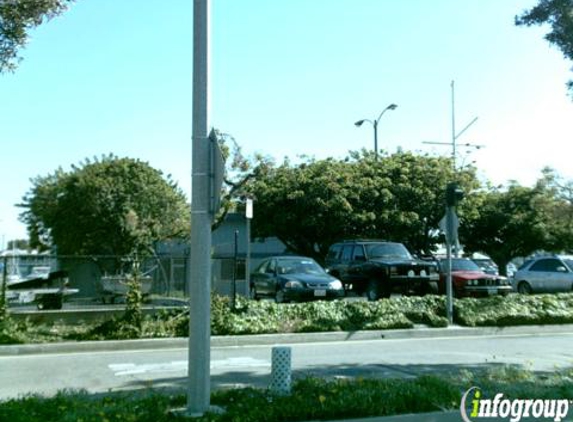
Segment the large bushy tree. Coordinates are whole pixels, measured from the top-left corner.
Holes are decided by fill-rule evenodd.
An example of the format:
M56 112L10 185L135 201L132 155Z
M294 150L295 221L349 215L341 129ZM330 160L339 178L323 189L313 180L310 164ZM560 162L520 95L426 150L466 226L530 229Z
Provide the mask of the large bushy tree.
M539 183L534 187L524 187L514 182L506 189L494 189L482 192L476 202L479 212L475 218L465 219L460 227L460 238L466 253L481 252L488 254L497 264L501 273L505 274L507 264L515 257L525 257L536 251L557 251L562 249L563 245L557 222L554 218L556 207L555 198L551 191Z
M18 51L25 46L29 37L29 31L46 21L59 15L65 11L74 0L0 0L0 73L15 70L19 61Z
M184 195L174 182L146 163L135 159L117 157L110 155L92 161L87 160L69 171L59 169L50 175L33 178L31 190L26 194L20 207L25 208L19 217L27 226L32 247L43 249L55 246L60 255L84 255L99 254L122 256L138 253L149 253L155 241L185 236L189 233L189 208Z
M529 10L525 11L519 16L515 18L516 25L524 25L528 26L535 25L548 24L552 29L544 36L548 41L559 48L567 59L573 60L573 0L539 0L538 4ZM571 94L573 95L573 81L569 81L567 84Z
M450 159L416 155L402 151L374 160L374 155L368 152L354 153L346 159L307 160L300 164L293 165L287 161L275 168L269 168L252 183L251 191L256 199L256 217L252 223L255 236L276 236L293 251L322 260L331 244L344 238L379 238L404 242L413 250L430 252L439 241L438 230L439 222L444 214L445 185L456 177L468 192L478 186L473 172L467 169L454 176Z

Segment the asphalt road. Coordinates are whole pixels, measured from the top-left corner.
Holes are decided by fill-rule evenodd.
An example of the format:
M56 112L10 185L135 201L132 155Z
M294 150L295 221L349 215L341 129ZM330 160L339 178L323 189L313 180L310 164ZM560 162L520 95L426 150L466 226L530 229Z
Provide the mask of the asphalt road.
M289 345L292 349L293 378L311 375L331 377L377 376L382 377L414 377L420 374L492 367L507 364L519 365L538 371L554 371L573 366L573 333L544 334L540 332L531 334L441 337L295 343ZM0 356L0 400L30 393L53 394L62 389L86 389L92 392L152 387L185 388L187 369L187 348L179 347L141 350L100 351ZM211 379L213 388L250 385L268 386L270 382L272 345L246 345L227 347L213 347L211 354Z

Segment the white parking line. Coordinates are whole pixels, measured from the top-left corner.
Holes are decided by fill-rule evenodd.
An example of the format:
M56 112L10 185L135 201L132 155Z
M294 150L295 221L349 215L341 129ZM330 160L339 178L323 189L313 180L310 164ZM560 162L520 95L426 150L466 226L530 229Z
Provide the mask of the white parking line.
M114 372L115 376L139 375L149 373L172 372L187 371L188 367L187 361L182 360L165 363L137 364L131 363L108 364L108 367ZM260 367L271 367L270 361L245 357L234 357L226 359L210 361L210 369L223 368L237 368Z

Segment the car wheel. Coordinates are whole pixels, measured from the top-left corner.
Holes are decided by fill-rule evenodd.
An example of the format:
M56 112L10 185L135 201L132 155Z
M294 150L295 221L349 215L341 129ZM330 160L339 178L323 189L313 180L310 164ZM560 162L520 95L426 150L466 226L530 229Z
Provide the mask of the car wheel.
M256 288L253 284L250 289L250 298L255 300L259 300L260 298L257 293Z
M420 296L424 296L428 295L433 294L433 295L438 294L438 286L436 282L423 283L420 289L419 294Z
M528 282L524 281L523 281L518 284L518 293L528 295L526 294L531 294L532 290L530 285Z
M370 301L375 301L379 299L378 282L377 284L376 280L371 280L368 284L368 285L365 291L366 296L369 302Z
M280 290L277 290L275 297L275 301L277 304L280 303L286 303L285 294L283 290L279 289Z

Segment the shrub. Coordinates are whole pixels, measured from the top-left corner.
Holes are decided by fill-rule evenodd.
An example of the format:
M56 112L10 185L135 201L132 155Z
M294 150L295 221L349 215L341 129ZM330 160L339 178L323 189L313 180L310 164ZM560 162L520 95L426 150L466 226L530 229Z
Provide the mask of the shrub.
M462 325L471 326L508 326L538 324L554 324L573 323L573 294L568 293L560 294L534 295L516 295L493 297L480 299L466 298L454 302L454 314L456 322Z

